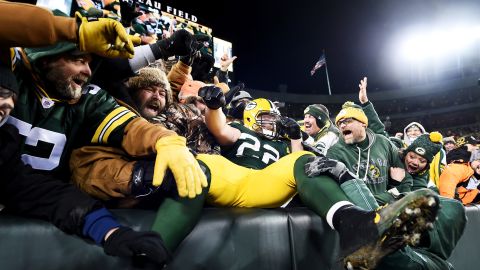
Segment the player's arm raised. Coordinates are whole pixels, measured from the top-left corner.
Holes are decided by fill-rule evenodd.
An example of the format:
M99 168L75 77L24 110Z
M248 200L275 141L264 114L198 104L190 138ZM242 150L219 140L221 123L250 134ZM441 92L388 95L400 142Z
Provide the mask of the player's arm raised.
M231 145L235 143L239 138L241 133L239 130L232 127L228 125L226 121L226 117L221 109L226 103L224 94L220 88L213 86L206 86L199 89L199 96L203 98L207 106L205 114L205 121L207 126L209 130L214 136L220 145L225 146Z

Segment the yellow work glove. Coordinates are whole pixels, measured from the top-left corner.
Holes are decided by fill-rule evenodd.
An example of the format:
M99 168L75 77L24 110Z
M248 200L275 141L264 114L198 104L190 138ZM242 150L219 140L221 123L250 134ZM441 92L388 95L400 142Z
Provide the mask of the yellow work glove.
M94 21L89 21L78 12L75 13L78 22L80 22L78 36L78 42L80 50L90 52L107 57L115 57L132 58L134 54L134 49L133 44L121 23L115 20L102 18Z
M171 170L175 179L179 196L192 198L202 193L202 187L207 187L208 183L205 175L193 155L186 146L186 139L183 137L174 135L161 138L156 143L155 147L157 152L154 170L153 180L152 184L155 186L160 186L164 178L167 167Z

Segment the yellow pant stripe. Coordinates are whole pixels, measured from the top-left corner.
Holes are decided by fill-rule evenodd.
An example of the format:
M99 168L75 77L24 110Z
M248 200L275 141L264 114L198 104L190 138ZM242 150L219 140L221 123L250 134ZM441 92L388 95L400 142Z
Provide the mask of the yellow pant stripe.
M309 152L301 151L286 155L276 162L261 170L249 169L235 164L223 157L218 155L207 155L201 154L196 157L202 161L209 167L211 175L211 180L209 193L207 199L209 203L217 206L232 207L262 207L266 208L279 207L296 194L296 183L294 175L294 165L298 158L306 154L313 155Z

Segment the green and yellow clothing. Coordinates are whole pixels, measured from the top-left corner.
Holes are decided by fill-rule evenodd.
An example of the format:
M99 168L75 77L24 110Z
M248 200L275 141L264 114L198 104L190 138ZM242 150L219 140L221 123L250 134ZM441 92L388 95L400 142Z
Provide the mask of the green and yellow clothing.
M393 200L394 196L387 191L395 187L400 193L411 191L412 179L407 173L405 177L400 183L390 178L390 168L393 167L405 168L399 157L396 147L383 135L374 134L371 130L367 129L367 136L365 140L356 144L347 144L341 139L329 149L327 156L340 161L344 163L350 171L354 173L359 179L364 181L380 204L384 204Z
M361 106L369 121L369 127L374 133L382 135L388 137L388 133L385 130L385 126L384 126L374 108L373 104L369 101ZM434 183L438 188L439 184L439 178L443 170L446 165L446 155L445 151L441 148L440 152L435 155L432 161L429 165L429 174L430 181ZM418 126L424 131L423 127L418 123L414 122ZM403 141L403 147L409 146ZM410 142L410 140L407 141Z
M432 161L429 165L429 180L434 183L437 187L438 189L440 182L440 176L443 172L446 165L446 153L444 149L442 148L434 157Z
M415 269L419 268L424 269L453 269L453 266L447 261L461 236L465 227L466 221L465 211L462 204L455 200L440 196L440 209L432 230L428 231L428 244L424 246L413 248L407 247L386 257L378 267L378 269ZM435 185L433 179L438 178L439 174L443 169L441 160L445 158L440 151L434 158L430 165L430 169L411 175L412 181L412 190L424 188L429 188L439 193L438 189ZM368 101L363 108L369 120L369 128L373 128L375 133L389 136L384 132L384 127L374 109L372 104Z
M249 168L258 169L262 169L278 160L282 157L288 154L288 145L285 141L271 140L258 135L257 133L238 123L230 123L231 126L239 130L241 134L237 141L231 146L222 148L222 155L235 164Z
M306 176L304 167L312 153L304 151L300 151L288 154L288 145L283 141L269 140L238 123L232 123L231 126L240 130L242 136L232 145L221 152L226 156L210 155L198 155L197 158L207 166L211 175L211 184L207 200L211 204L218 206L253 207L279 207L285 203L298 192L305 204L318 214L325 217L331 206L340 201L348 201L347 197L334 180L327 176L310 178Z

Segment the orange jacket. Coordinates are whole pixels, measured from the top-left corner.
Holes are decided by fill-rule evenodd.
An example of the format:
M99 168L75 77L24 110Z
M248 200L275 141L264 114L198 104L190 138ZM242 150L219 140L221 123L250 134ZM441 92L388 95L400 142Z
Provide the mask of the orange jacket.
M440 177L439 187L440 195L446 197L451 198L455 198L455 193L457 193L460 200L465 204L471 203L477 195L479 191L477 188L478 183L476 182L480 180L478 180L473 177L474 172L469 163L465 164L460 164L454 163L446 166Z

